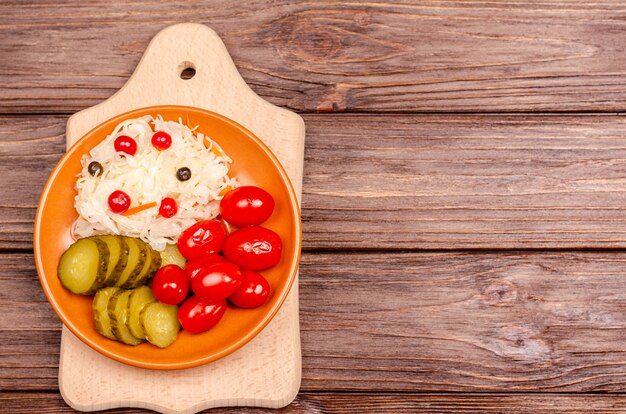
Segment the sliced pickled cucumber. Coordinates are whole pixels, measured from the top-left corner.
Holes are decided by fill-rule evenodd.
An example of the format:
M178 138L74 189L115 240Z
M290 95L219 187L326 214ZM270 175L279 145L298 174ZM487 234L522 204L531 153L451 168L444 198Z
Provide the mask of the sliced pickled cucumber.
M136 279L131 283L133 288L141 286L146 285L151 277L153 277L156 272L160 267L161 262L161 258L159 253L148 246L150 251L142 272L138 275Z
M130 296L133 292L130 290L125 290L121 289L112 295L112 296L107 307L108 314L110 319L112 332L116 339L126 344L132 345L136 345L142 342L144 339L137 338L131 333L126 325L128 318L128 301Z
M92 238L82 238L71 245L62 256L59 263L58 274L62 284L68 289L74 293L79 294L91 294L101 287L107 275L107 269L109 262L109 254L107 244L98 239Z
M128 248L124 239L122 236L110 235L103 235L99 236L93 236L93 239L99 239L107 244L109 253L109 260L107 270L107 275L105 280L103 283L104 286L114 286L117 280L125 267L128 256Z
M119 236L121 241L122 251L120 258L120 262L118 264L116 271L117 274L113 274L110 282L110 286L115 286L118 282L122 274L127 266L130 253L130 249L128 241L129 237Z
M125 239L129 249L128 261L127 261L126 266L115 284L118 287L126 287L128 281L132 281L140 274L143 269L144 265L149 253L148 250L149 246L139 239L127 237Z
M161 266L165 266L171 264L175 264L184 269L186 263L186 259L182 255L178 249L177 244L167 244L164 250L160 252L161 259Z
M152 344L161 348L165 348L174 342L177 338L180 328L180 324L177 317L178 307L174 305L168 305L158 302L154 302L146 305L140 314L140 319L143 330L146 335L146 339Z
M151 266L148 271L143 282L146 283L152 278L162 265L162 261L161 256L159 252L155 250L152 250L151 252L153 256L153 259L151 263Z
M98 290L94 297L92 305L95 324L98 332L107 338L115 340L116 339L112 332L110 319L108 313L108 305L110 298L120 289L116 287L109 287Z
M133 290L128 301L128 319L126 324L131 334L137 338L144 338L146 336L140 321L140 314L144 307L149 303L156 302L156 298L153 294L152 289L146 286L143 286Z

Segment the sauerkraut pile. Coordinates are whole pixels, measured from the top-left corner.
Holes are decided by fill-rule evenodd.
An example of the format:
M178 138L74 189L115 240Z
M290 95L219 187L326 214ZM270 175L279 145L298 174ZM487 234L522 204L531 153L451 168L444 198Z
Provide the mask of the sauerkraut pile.
M72 228L73 236L77 238L100 234L114 234L140 238L161 252L168 244L175 243L182 231L198 221L215 218L219 213L219 202L225 192L238 186L236 180L227 176L232 161L213 140L180 121L165 121L160 117L145 116L140 118L123 121L105 139L81 159L82 170L77 179L75 207L79 215ZM122 191L130 197L130 207L126 212L119 214L112 212L109 206L109 198L114 191ZM116 150L114 143L119 136L130 137L136 144L136 151L133 156ZM171 138L171 147L159 151L152 143L152 136L159 131L165 131ZM174 199L178 210L172 217L165 217L159 214L159 208L164 198ZM190 178L181 181L180 169L189 168ZM94 165L100 167L94 175Z

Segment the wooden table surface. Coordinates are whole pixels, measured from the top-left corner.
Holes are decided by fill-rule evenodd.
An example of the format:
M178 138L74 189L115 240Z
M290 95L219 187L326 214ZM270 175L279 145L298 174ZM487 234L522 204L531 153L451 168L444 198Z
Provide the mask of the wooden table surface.
M47 303L38 281L32 257L32 230L37 201L47 176L64 151L65 124L69 115L106 99L126 82L151 38L167 24L190 21L208 24L222 37L243 77L264 99L302 114L307 126L302 212L304 235L300 288L303 367L302 391L294 403L280 412L474 412L599 413L626 412L626 116L626 1L506 1L502 0L357 2L348 1L232 2L228 0L175 2L41 1L1 0L0 15L0 410L7 412L71 412L58 393L57 381L61 323Z

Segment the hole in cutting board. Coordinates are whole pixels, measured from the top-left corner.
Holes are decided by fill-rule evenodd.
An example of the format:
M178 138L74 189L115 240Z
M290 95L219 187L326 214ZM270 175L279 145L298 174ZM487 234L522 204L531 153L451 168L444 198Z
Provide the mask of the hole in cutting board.
M192 62L184 61L186 62L182 62L179 66L179 70L180 78L184 80L188 80L194 77L196 73L195 66Z

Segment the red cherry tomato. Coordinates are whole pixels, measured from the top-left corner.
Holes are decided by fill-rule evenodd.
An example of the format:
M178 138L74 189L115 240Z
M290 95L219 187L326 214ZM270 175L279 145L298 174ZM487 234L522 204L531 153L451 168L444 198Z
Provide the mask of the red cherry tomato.
M222 249L224 241L226 237L226 232L223 226L220 222L213 220L204 220L196 223L183 231L178 240L178 247L181 254L187 259L191 259L209 254L219 253Z
M221 319L225 312L227 305L225 300L213 301L209 301L201 299L196 296L192 296L181 305L178 311L178 318L183 328L190 333L195 334L206 331L216 325Z
M189 285L186 275L183 269L174 264L170 264L159 269L155 275L152 284L152 290L156 298L161 302L166 304L175 305L180 303L187 297Z
M210 300L222 300L233 294L237 290L241 284L242 280L240 269L236 265L226 262L214 264L204 268L200 269L191 282L192 290L199 298Z
M255 186L244 186L235 189L227 193L220 202L220 214L227 222L238 227L242 227L250 225L259 225L268 219L271 215L275 205L273 197L267 191Z
M135 140L128 136L122 135L116 138L114 142L114 147L117 152L122 152L130 155L134 155L137 151L137 144Z
M191 260L186 263L185 267L185 271L187 275L188 280L191 282L195 276L201 269L209 266L213 264L219 263L226 262L226 259L222 256L215 254L211 254L199 257Z
M282 243L279 235L271 230L260 226L250 226L239 229L228 236L225 241L223 251L226 258L243 269L254 270L263 270L274 266L280 261L282 248Z
M172 144L172 140L171 136L167 133L163 131L158 131L152 136L151 141L152 145L157 149L162 150L168 149Z
M119 190L116 190L111 193L108 198L108 204L111 211L118 214L125 212L130 207L131 201L130 196L124 192Z
M235 293L228 297L229 301L241 308L255 308L265 303L269 295L270 289L268 281L260 274L256 272L248 270L241 270L242 279L242 283Z
M168 197L165 197L161 202L159 209L159 214L164 217L166 218L170 218L174 216L177 212L177 205L176 201L172 198Z

